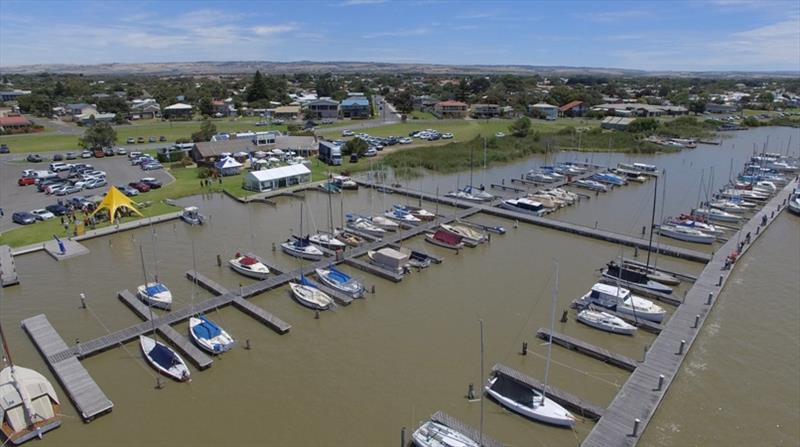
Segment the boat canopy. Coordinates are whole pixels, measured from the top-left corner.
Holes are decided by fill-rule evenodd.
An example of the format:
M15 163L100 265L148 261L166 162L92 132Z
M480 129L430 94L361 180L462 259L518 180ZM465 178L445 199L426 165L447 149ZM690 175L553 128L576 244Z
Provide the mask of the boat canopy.
M54 417L53 402L60 403L52 386L45 377L33 370L17 366L10 366L0 371L0 423L8 423L15 432L26 429L28 424L23 405L23 397L20 393L20 389L31 402L31 407L36 419L48 419Z
M243 256L239 261L240 264L246 266L250 266L259 263L259 261L253 257L249 256Z
M338 283L346 283L351 280L350 276L338 270L331 265L329 268L328 278Z
M162 344L156 342L155 347L147 354L152 358L154 362L167 369L168 369L175 365L180 363L180 362L174 352Z
M160 293L167 292L169 291L165 285L161 283L156 283L156 284L146 287L145 291L149 296L153 296L158 294Z

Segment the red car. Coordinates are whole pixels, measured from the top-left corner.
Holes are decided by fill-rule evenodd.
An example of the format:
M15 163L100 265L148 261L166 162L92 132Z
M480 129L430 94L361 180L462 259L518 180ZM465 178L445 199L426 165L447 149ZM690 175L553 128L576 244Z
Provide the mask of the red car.
M36 179L32 177L23 177L18 180L18 185L21 186L34 185Z
M150 187L146 184L142 182L132 182L128 184L130 185L129 186L137 190L141 193L145 193L149 191L150 191Z
M105 154L103 150L101 149L97 149L95 150L94 150L93 154L95 158L101 158L105 157Z

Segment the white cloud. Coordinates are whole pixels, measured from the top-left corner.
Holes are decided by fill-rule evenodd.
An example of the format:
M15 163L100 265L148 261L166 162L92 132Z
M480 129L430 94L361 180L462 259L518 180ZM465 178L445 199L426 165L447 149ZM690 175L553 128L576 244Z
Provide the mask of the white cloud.
M251 29L256 34L262 36L281 34L293 31L298 28L293 24L284 24L280 25L274 25L258 26Z
M383 37L399 37L418 36L423 35L430 34L431 30L425 27L417 27L419 28L405 29L399 29L391 31L378 32L366 34L362 36L365 39L371 39Z

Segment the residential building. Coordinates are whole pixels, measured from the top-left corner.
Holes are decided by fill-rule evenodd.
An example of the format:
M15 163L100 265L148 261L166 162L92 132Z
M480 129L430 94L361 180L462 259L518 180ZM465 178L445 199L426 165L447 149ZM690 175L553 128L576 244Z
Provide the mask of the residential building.
M145 100L135 100L130 104L129 109L130 109L129 118L133 120L144 119L154 119L161 116L161 107L154 99L147 99Z
M0 102L5 102L16 101L19 96L27 95L31 94L31 91L15 89L10 91L0 91Z
M193 108L191 105L183 103L177 103L164 108L163 111L165 118L170 119L191 119L193 115Z
M225 156L234 154L238 152L245 152L250 153L257 150L254 142L250 139L229 139L219 141L201 142L195 143L193 148L190 153L192 159L199 165L204 165L208 166L213 164L221 159Z
M64 105L65 113L68 117L74 121L79 121L81 116L89 116L98 114L96 107L92 105L84 103L75 103L73 104L68 104Z
M495 118L501 116L501 107L496 104L474 104L471 106L470 115L474 118L482 119Z
M11 114L6 116L0 116L0 130L11 133L16 132L23 132L27 129L32 128L33 122L21 115L15 115Z
M468 105L463 102L452 100L437 102L434 108L434 115L440 118L463 118L467 115Z
M300 106L281 106L275 108L272 113L272 117L276 119L280 119L292 121L296 120L300 117L301 111Z
M584 115L588 109L586 105L583 101L575 100L563 105L559 109L560 116L579 117Z
M341 102L340 107L340 111L343 118L355 118L359 119L364 118L368 118L371 116L370 103L369 99L362 95L357 96L351 96Z
M336 119L339 115L339 102L329 98L321 98L319 99L313 100L306 103L306 107L315 119Z
M605 103L592 107L592 110L604 112L609 115L624 116L653 117L665 115L683 115L688 114L688 109L682 106L660 105L655 105L639 103Z
M559 112L559 108L553 105L546 103L537 103L528 107L529 112L541 114L544 119L549 121L556 120Z
M421 95L419 96L414 96L412 99L413 109L418 111L425 112L433 112L436 104L440 101L438 99L429 95Z
M524 115L521 111L517 110L512 106L503 106L505 107L501 107L501 115L507 118L518 118Z
M236 116L236 109L231 101L223 100L212 100L212 115L216 117L223 117Z
M286 187L311 182L311 172L309 168L302 164L296 164L269 169L248 172L242 179L242 186L245 190L257 192L264 192Z
M727 104L707 103L705 108L707 112L712 113L718 113L722 114L727 113L735 113L739 111L739 106L732 104Z
M96 123L102 122L109 123L114 121L116 114L114 113L97 113L95 114L84 114L74 117L75 121L80 123L84 125L92 125Z
M635 119L635 118L610 116L603 119L601 123L601 128L613 130L626 131L628 127Z

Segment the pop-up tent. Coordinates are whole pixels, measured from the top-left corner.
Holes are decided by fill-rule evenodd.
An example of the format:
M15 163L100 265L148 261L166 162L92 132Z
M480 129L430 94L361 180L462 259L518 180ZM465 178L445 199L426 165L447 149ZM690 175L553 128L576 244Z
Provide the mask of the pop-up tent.
M93 216L100 211L104 209L108 211L110 222L114 223L116 211L121 208L126 208L139 215L140 216L144 217L133 204L133 201L121 192L116 187L111 186L103 199L91 215Z

